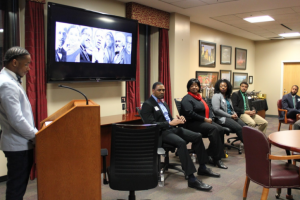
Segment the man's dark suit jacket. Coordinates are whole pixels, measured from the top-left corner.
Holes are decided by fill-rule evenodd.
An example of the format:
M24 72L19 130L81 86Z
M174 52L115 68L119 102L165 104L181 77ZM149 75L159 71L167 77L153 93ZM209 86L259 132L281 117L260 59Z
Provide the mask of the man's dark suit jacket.
M287 94L282 97L282 109L285 109L289 111L292 109L294 109L294 106L292 97L291 93ZM296 101L296 109L299 110L300 108L300 98L297 94L295 99Z
M296 110L300 111L300 98L297 94L295 99L296 103L296 109L294 109L294 106L292 97L291 93L287 94L282 97L282 109L286 109L288 112L288 113L294 110ZM284 119L283 112L281 112L281 114L279 118L280 120Z
M62 57L60 58L58 54L58 50L54 51L56 52L55 56L55 60L58 62L66 62L67 54L67 53L62 47L61 50Z
M169 126L169 122L167 121L166 120L161 109L158 104L152 96L149 99L144 102L142 107L141 112L142 117L145 121L145 123L150 124L155 124L159 125L161 129L167 129L171 126ZM168 112L171 122L173 119L170 113L170 110L165 101L164 103L164 105L168 111ZM156 105L159 110L156 111L155 109Z
M239 89L238 91L237 91L233 93L232 94L231 98L233 106L233 107L234 110L237 114L239 118L242 113L243 115L245 111L244 108L244 101L241 93ZM251 111L251 105L248 99L247 97L249 108Z
M165 118L161 109L158 104L152 96L149 99L144 102L141 111L141 116L146 124L156 124L163 130L169 129L170 127L169 123ZM169 116L171 121L173 120L173 118L170 113L170 110L165 101L164 103L164 105L168 111ZM161 145L161 137L159 140L159 144ZM159 110L156 111L155 108L156 106Z

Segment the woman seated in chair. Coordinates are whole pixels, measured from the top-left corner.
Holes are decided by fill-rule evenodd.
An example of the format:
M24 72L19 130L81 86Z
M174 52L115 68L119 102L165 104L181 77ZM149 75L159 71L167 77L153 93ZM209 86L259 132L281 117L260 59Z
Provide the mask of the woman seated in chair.
M196 132L200 132L204 137L208 137L210 141L210 144L207 150L207 153L209 157L209 162L214 165L216 165L220 168L227 169L227 165L226 167L220 159L225 157L224 150L224 132L223 128L212 120L213 114L206 103L202 98L199 92L201 88L200 83L198 79L190 79L187 84L187 88L188 94L184 96L181 102L181 112L180 114L184 116L187 120L186 124L186 128Z
M221 125L230 128L238 137L241 142L243 142L242 133L242 127L247 125L237 116L237 115L234 111L230 97L231 97L232 89L231 83L227 80L225 79L221 79L216 82L214 94L212 98L212 108L216 118L216 122Z

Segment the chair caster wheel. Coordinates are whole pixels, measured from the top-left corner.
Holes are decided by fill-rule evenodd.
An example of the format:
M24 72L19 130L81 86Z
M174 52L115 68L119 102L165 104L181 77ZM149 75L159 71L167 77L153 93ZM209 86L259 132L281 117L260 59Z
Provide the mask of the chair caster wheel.
M242 151L239 151L239 154L242 154Z
M280 198L280 194L276 194L275 196L277 200L278 199Z

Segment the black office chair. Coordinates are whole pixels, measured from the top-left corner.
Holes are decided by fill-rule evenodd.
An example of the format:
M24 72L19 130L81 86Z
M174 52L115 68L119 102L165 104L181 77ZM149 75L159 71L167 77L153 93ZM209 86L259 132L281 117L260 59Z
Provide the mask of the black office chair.
M159 139L159 146L161 143L161 146L164 150L165 151L164 154L161 153L161 150L159 151L158 152L159 155L163 155L164 156L164 162L160 162L160 166L159 169L160 173L160 177L163 177L163 174L166 172L164 171L168 171L168 169L172 169L176 170L185 174L185 172L180 168L178 166L182 165L178 163L170 163L169 158L169 152L175 153L176 147L168 144L164 143L161 142L161 136ZM136 107L136 109L141 118L144 124L145 122L145 121L141 115L140 113L142 108ZM164 179L159 181L162 182L160 183L164 184ZM186 179L189 177L185 176Z
M157 125L149 124L142 125L122 124L112 124L111 149L111 163L107 170L109 181L108 181L110 188L114 190L129 191L129 195L128 200L135 200L135 191L151 189L156 187L158 183L158 163L157 152L158 146L159 128ZM107 154L107 152L101 150L101 154Z
M181 110L181 98L174 98L175 103L177 110L180 116ZM192 153L192 159L195 164L196 161L195 150L191 149L188 149L188 151L191 155ZM202 137L205 138L207 137Z

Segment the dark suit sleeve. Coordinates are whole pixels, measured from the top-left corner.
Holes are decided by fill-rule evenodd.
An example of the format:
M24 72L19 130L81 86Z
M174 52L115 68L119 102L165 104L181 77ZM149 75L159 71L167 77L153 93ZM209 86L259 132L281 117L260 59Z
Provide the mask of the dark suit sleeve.
M289 108L288 99L288 95L284 95L282 99L282 108L287 110L288 111L289 111L293 108Z
M196 120L203 122L205 118L206 117L204 117L200 115L195 112L194 111L193 105L192 104L187 98L183 98L181 102L181 111L183 115L184 115L187 120L191 119Z
M235 92L234 92L231 97L232 102L234 111L238 114L239 117L241 114L244 114L244 108L239 108L239 100L240 102L239 95Z
M154 112L155 112L154 107L147 102L144 102L142 106L141 113L142 117L144 120L146 124L156 124L160 126L160 128L169 128L169 126L170 126L168 121L159 122L158 119L155 119ZM164 117L163 115L162 117Z
M296 109L299 110L300 110L300 98L297 94L296 96Z

